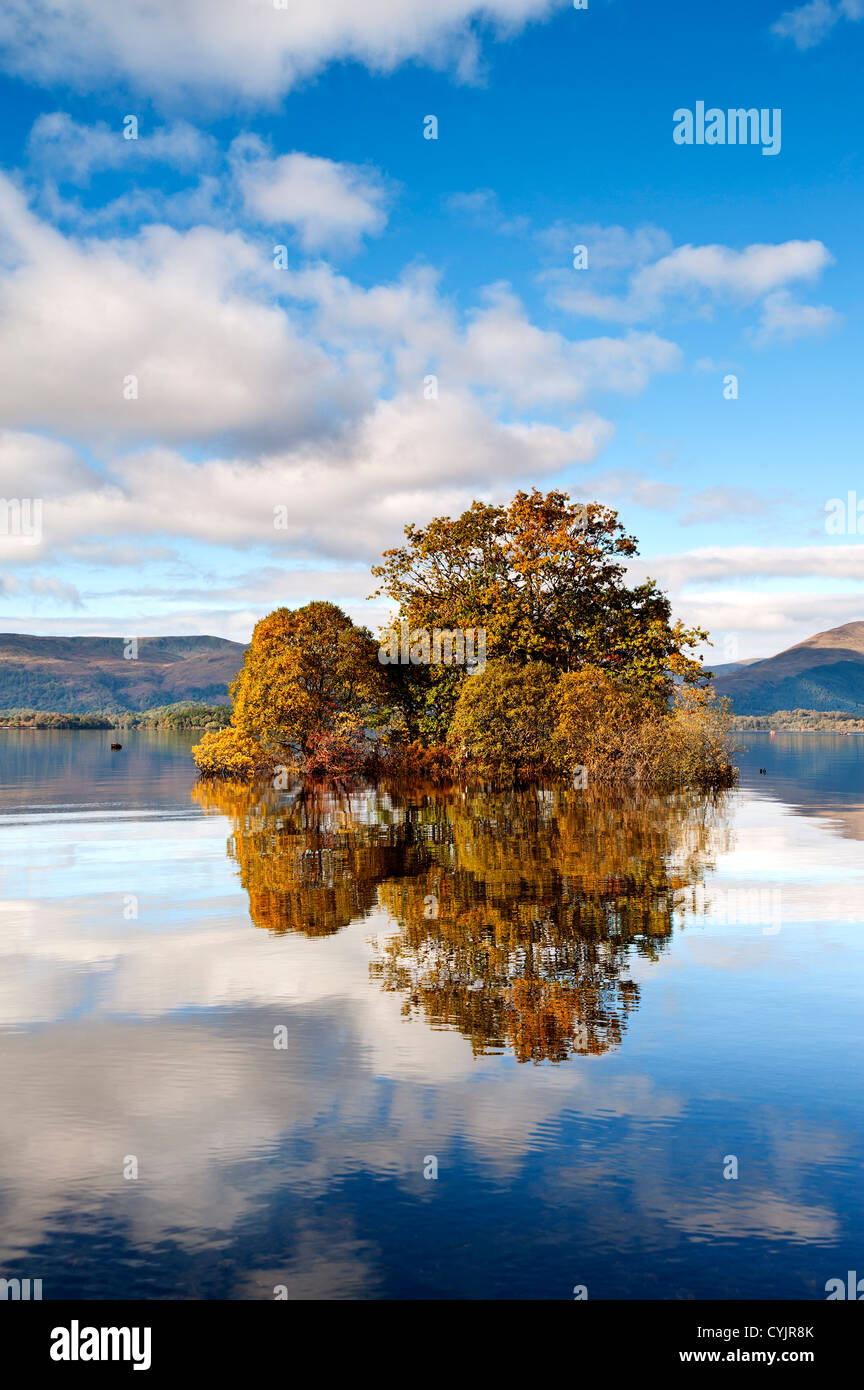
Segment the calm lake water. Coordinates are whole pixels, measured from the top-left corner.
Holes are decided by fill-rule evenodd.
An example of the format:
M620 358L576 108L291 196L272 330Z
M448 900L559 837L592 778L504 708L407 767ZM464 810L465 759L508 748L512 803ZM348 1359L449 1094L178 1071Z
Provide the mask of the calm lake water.
M825 1298L825 1281L864 1267L864 1119L860 1069L864 1049L864 737L747 735L740 788L721 797L602 799L583 793L258 793L196 788L185 734L3 731L0 735L0 1277L42 1278L44 1297L272 1299L281 1285L290 1298L571 1298L578 1284L593 1298Z

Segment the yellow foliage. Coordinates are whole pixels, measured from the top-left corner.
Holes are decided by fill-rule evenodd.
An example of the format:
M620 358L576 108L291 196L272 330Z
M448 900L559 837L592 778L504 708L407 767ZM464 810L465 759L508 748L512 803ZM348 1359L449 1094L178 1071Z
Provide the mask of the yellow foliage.
M484 671L464 681L449 730L448 742L459 758L475 767L482 774L506 777L525 777L542 772L548 763L549 743L554 728L556 673L543 662L531 662L521 668L501 660L488 663Z
M590 666L559 676L541 661L516 668L499 659L464 683L450 728L449 743L466 770L499 779L571 778L576 768L584 769L588 784L637 783L670 787L710 783L726 785L732 778L731 717L726 703L707 689L678 686L670 702L653 690L638 691L617 682L602 669Z
M268 775L272 770L273 760L257 742L233 727L205 733L201 741L192 748L192 754L200 773L205 777L219 777L241 782Z
M374 716L374 706L384 693L383 669L377 658L377 647L366 628L357 627L335 604L314 601L297 610L280 608L257 623L242 668L231 689L234 700L233 722L239 730L278 755L305 754L312 740L334 731L344 717Z

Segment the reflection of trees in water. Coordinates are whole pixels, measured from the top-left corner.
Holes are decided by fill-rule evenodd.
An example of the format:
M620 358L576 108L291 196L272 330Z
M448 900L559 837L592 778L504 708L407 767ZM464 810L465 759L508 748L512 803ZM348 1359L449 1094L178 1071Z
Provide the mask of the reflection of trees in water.
M255 925L279 934L295 930L314 937L334 934L376 906L379 885L389 877L408 874L422 863L424 847L414 844L411 824L391 813L385 799L365 793L341 795L303 786L287 796L242 784L198 783L194 795L206 809L217 810L233 819L234 829L228 843L228 854L238 862L242 884L249 896L250 914Z
M436 1027L455 1027L470 1039L476 1054L511 1050L520 1061L562 1060L573 1053L602 1053L620 1044L628 1015L639 1006L639 987L625 976L631 953L655 960L670 940L676 892L702 880L721 823L723 798L688 793L637 800L583 792L454 790L389 796L373 790L345 796L304 787L287 800L251 789L208 786L198 793L202 801L234 819L229 851L238 861L254 924L279 932L333 933L381 901L397 928L378 948L370 971L384 989L402 994L405 1014L422 1013Z
M446 820L448 840L432 850L433 863L413 879L384 883L379 894L400 928L385 944L372 970L385 988L403 993L405 1012L422 1011L435 1026L455 1026L469 1038L476 1053L511 1050L519 1060L562 1060L572 1053L601 1053L620 1043L627 1015L639 1005L638 985L624 976L631 951L655 960L670 938L675 891L701 878L716 817L716 803L694 796L637 800L533 791L516 794L476 792L440 800L425 812ZM428 919L430 895L437 899L437 918Z

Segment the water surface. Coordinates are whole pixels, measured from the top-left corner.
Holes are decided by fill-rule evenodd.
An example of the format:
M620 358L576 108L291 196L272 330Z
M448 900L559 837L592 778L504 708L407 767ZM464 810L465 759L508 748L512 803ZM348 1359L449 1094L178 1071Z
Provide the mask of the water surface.
M578 1284L593 1298L824 1298L824 1284L862 1262L862 1057L864 738L748 734L740 787L726 796L607 799L578 792L280 792L195 786L186 733L9 730L0 732L0 1108L0 1277L42 1278L45 1298L272 1298L277 1287L293 1298L571 1298Z

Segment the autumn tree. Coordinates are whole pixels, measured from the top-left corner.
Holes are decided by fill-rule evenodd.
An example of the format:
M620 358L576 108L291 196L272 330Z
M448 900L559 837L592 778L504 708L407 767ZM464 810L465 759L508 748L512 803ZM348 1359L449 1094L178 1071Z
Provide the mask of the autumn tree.
M384 671L377 657L377 646L367 629L356 625L338 606L328 602L313 602L296 610L281 607L257 623L243 665L230 690L234 702L231 728L205 736L192 752L203 775L247 779L266 774L278 760L307 765L334 776L361 766L373 756L369 726L389 718L388 693Z
M501 660L488 663L484 671L475 675L463 684L450 726L448 741L458 757L474 764L481 773L507 777L522 777L540 774L548 767L550 743L555 725L555 694L557 674L546 662L536 661L520 667Z
M227 852L239 867L242 886L248 892L250 917L256 926L277 934L298 932L311 936L331 935L376 908L379 885L391 876L412 878L425 867L429 856L423 843L415 844L407 826L395 819L367 795L358 811L358 798L299 781L288 806L270 786L251 787L225 781L200 783L192 795L205 810L217 812L233 821Z
M367 628L357 626L336 604L318 601L296 610L279 608L256 624L242 669L231 687L234 727L266 747L293 748L305 754L320 735L331 735L348 721L355 727L365 719L375 719L386 696L383 670L377 658L377 646Z
M708 634L672 621L670 601L651 579L628 586L626 561L638 552L635 538L626 534L615 512L597 503L575 504L563 490L521 492L506 506L475 502L459 518L437 517L423 527L407 526L405 545L386 551L372 573L381 581L375 596L388 595L411 628L485 628L487 656L504 658L519 665L542 660L560 673L591 666L613 674L617 682L650 693L660 703L668 697L674 676L689 684L703 678L703 667L688 652ZM453 710L465 672L433 667L406 673L427 705L438 700L446 717Z
M649 732L658 731L651 743L660 742L668 721L667 711L658 709L651 697L621 685L601 669L591 666L561 676L556 693L556 721L549 752L559 770L570 776L578 764L591 779L617 780L639 774Z

